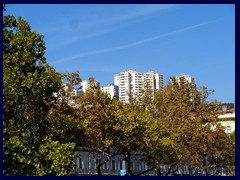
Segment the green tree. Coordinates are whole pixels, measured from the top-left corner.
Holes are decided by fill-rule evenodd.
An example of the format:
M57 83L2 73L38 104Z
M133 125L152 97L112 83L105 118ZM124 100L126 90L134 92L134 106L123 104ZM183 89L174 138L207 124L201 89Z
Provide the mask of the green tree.
M151 138L152 133L155 127L153 126L154 120L151 114L146 111L142 111L141 107L137 105L132 103L128 104L119 103L116 109L112 113L112 117L111 126L114 131L113 142L113 149L119 154L123 156L127 163L127 171L129 175L140 175L149 171L139 172L134 172L132 165L133 160L140 157L143 161L146 156L146 147L150 144L149 142Z
M143 160L152 167L146 171L141 172L137 175L141 175L151 170L155 169L158 176L167 174L163 170L163 166L168 165L169 167L175 167L175 166L179 160L178 158L177 149L175 146L173 139L175 134L170 132L168 128L168 124L158 119L156 106L157 102L156 96L152 89L152 84L145 80L144 87L141 91L142 95L137 102L135 99L135 103L138 107L140 112L144 112L146 117L142 117L148 119L148 115L146 114L151 114L151 119L150 124L148 124L145 131L142 135L143 139L141 142L142 152L144 155Z
M59 92L62 87L62 74L58 73L50 66L46 62L44 55L46 48L43 40L43 36L31 31L30 25L20 17L17 19L13 16L8 15L3 17L3 106L4 115L3 118L4 131L3 146L4 155L3 166L5 175L67 175L72 169L74 165L73 158L75 144L70 142L63 142L56 136L56 132L51 129L58 129L54 127L54 122L53 113L57 106L61 106L58 101L58 97L53 94ZM57 126L60 132L64 127L58 123ZM66 122L68 117L62 116ZM64 158L62 154L66 155Z
M227 165L231 166L235 166L235 130L234 132L228 135L228 139L230 150L228 154L228 159L229 157L227 164Z
M178 167L188 166L191 175L193 174L193 170L197 167L208 167L217 164L226 154L228 147L226 143L226 138L223 130L221 126L217 125L216 121L217 117L215 113L218 107L218 103L214 102L208 103L207 99L211 91L204 87L197 89L194 79L190 82L183 78L179 80L172 78L170 82L163 90L158 92L155 98L156 108L156 116L159 120L168 125L168 129L171 134L175 134L172 139L177 148L177 153L179 158ZM216 124L216 128L214 132L211 128L210 122ZM205 158L209 159L207 164Z
M235 168L235 130L234 132L228 135L229 153L228 151L227 156L227 162L225 164L228 168L229 166L231 170L234 166ZM235 175L235 171L233 168L233 172L232 170L231 175Z
M113 142L112 137L114 136L110 127L110 120L111 122L110 113L110 109L111 100L108 95L100 90L99 83L93 78L88 78L89 88L82 94L74 98L75 103L79 105L75 109L76 113L78 114L78 118L83 119L81 123L83 128L84 133L81 141L77 142L77 145L80 150L89 152L95 158L97 165L98 175L101 175L101 166L107 162L113 155L109 150Z

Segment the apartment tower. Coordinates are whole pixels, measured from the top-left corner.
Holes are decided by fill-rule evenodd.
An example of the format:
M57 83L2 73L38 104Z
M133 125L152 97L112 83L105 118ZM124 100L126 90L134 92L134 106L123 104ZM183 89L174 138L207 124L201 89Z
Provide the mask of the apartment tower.
M118 100L119 96L119 86L113 84L109 84L105 86L103 86L101 87L101 91L108 93L111 99L113 99L115 96Z
M156 90L159 89L163 88L163 75L160 74L156 72L152 71L146 72L148 73L143 74L139 72L131 70L126 71L119 73L121 74L114 75L114 85L119 86L119 100L123 102L129 102L129 95L130 93L133 97L137 98L142 96L142 91L141 91L144 87L144 83L148 82L151 85L153 93L156 93Z
M163 75L153 71L150 71L144 74L144 81L145 83L149 83L151 87L153 93L155 94L158 89L163 89Z

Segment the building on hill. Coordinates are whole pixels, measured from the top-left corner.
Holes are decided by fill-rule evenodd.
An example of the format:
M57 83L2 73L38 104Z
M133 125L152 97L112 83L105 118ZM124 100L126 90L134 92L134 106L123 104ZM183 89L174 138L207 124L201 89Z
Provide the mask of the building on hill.
M113 84L109 84L105 86L103 86L101 87L101 91L108 93L111 99L113 99L115 96L118 100L119 96L119 86Z
M114 85L119 86L119 99L120 101L128 103L129 101L129 95L131 95L136 98L141 97L142 95L142 89L143 89L146 82L147 82L151 85L153 93L156 93L156 90L159 89L163 88L163 75L153 71L150 71L146 73L141 73L134 70L130 70L122 72L119 74L114 75Z
M147 81L150 85L153 93L155 94L158 89L163 89L163 75L153 71L150 71L144 74L144 80L145 84Z
M87 80L83 80L81 83L81 88L83 93L87 91L86 90L90 88L90 81L92 80L89 79ZM93 84L94 82L94 86L99 87L100 85L100 83L96 80L94 78Z
M192 77L188 75L183 75L183 74L179 76L175 76L175 77L178 83L179 81L180 83L180 79L183 78L188 82L190 83L194 80L193 79Z

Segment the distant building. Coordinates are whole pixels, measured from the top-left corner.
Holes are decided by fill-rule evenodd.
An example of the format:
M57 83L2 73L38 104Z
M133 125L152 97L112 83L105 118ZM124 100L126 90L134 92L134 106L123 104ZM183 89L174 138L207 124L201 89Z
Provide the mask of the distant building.
M129 71L130 73L130 92L133 96L133 97L137 98L142 96L142 90L144 83L144 77L142 73L134 71Z
M81 89L77 89L76 92L77 95L79 95L83 94L83 90Z
M191 83L193 80L193 78L188 75L183 75L183 74L179 76L177 76L175 77L178 82L180 82L180 78L184 78L187 82Z
M218 116L219 121L217 122L219 123L223 126L225 127L225 133L231 133L235 131L235 112L233 113L228 113L221 115Z
M225 111L227 112L222 112L217 116L218 118L217 123L221 124L224 127L225 131L226 134L233 133L235 130L235 111ZM216 126L216 124L214 123L212 124L211 125L211 129L214 130L215 130Z
M150 71L144 74L144 78L145 82L149 82L152 88L152 92L155 93L156 93L156 90L161 89L163 89L163 75L153 71Z
M103 86L101 87L101 91L106 92L109 94L111 99L113 99L115 96L118 100L119 96L119 86L113 84L109 84L105 86Z
M76 96L78 94L78 90L74 89L72 91L66 92L68 91L69 87L68 87L67 83L64 82L63 85L63 90L68 94L66 98L67 101L69 105L73 105L75 104L73 99L70 97ZM57 92L52 94L56 97L58 97L58 101L62 101L62 97L58 96L60 95L60 92Z
M83 80L81 84L82 86L82 91L85 92L89 87L89 81L87 80Z
M131 75L129 71L126 71L119 74L115 75L114 76L114 85L120 86L119 87L119 100L123 102L128 102L129 96L128 98L128 93L132 92L131 91L130 82L131 84Z
M82 92L80 90L80 93L82 93L86 92L86 90L90 88L90 81L88 80L83 80L81 84L82 88L81 87L82 91ZM98 81L94 79L94 85L99 87L99 82Z
M145 82L149 82L152 87L153 94L154 93L156 93L156 90L159 89L163 88L163 75L153 71L148 72L144 74L141 73L136 71L130 70L122 72L119 74L114 75L114 85L119 86L119 100L123 102L129 102L129 95L133 95L132 96L137 98L142 96L142 89L144 88L144 84Z

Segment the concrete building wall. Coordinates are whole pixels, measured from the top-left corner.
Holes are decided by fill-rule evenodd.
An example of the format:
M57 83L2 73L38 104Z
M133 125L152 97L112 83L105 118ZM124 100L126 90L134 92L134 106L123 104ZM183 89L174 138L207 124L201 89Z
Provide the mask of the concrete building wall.
M89 83L88 80L83 80L81 86L82 84L82 89L84 93L89 87Z
M120 73L118 78L117 76L115 83L116 83L115 85L119 84L119 100L123 102L128 102L129 98L128 93L131 93L131 86L130 88L131 77L130 73L127 71Z
M119 87L113 84L108 84L110 85L104 86L101 87L101 91L105 92L109 94L111 99L113 99L113 97L114 97L118 98L119 96Z
M183 74L179 76L176 76L176 80L179 82L181 77L184 77L186 81L190 83L190 81L191 83L193 79L191 79L193 78L188 75L183 75Z
M146 79L151 84L153 93L156 93L156 90L159 89L163 88L163 75L153 71L148 72L144 74L141 73L136 71L130 70L127 71L121 72L120 74L114 75L114 85L115 85L119 86L119 100L123 102L128 102L129 100L129 94L130 94L137 98L142 96L142 90L144 87L144 83Z
M228 113L230 114L219 115L218 117L219 121L218 121L221 125L225 127L225 133L231 133L235 131L235 113Z
M148 82L151 86L153 94L154 93L156 93L156 91L163 88L163 75L159 74L159 73L152 71L150 71L144 74L144 76L145 83Z
M100 157L99 154L90 154L89 152L79 151L74 159L74 160L76 164L76 168L72 173L72 174L79 175L97 175L97 159L101 158ZM112 158L104 164L102 165L100 169L101 169L102 175L120 175L120 170L127 169L127 162L124 160L125 156L123 155L119 155ZM146 170L150 168L145 162L141 161L141 157L139 156L135 156L132 160L130 164L131 164L131 168L136 172L140 172ZM153 170L146 174L150 174L154 174ZM103 157L103 161L105 160Z

